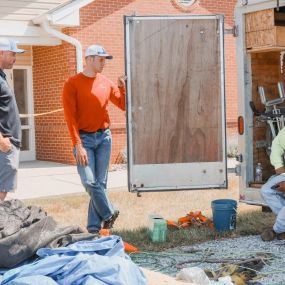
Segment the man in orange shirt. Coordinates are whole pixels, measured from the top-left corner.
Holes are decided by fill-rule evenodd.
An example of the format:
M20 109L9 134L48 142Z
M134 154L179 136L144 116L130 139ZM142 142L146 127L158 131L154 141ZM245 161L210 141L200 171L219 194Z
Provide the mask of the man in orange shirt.
M109 162L110 158L112 141L110 128L110 121L108 111L108 103L110 101L122 110L125 110L125 79L123 76L118 78L118 87L101 73L105 65L106 59L112 59L112 56L107 53L102 46L92 45L87 48L85 54L86 66L83 72L69 78L64 85L63 94L63 104L65 117L74 148L74 153L77 163L77 168L83 185L90 196L87 226L87 230L91 233L98 233L102 227L107 229L112 227L120 212L114 209L106 194L106 188Z

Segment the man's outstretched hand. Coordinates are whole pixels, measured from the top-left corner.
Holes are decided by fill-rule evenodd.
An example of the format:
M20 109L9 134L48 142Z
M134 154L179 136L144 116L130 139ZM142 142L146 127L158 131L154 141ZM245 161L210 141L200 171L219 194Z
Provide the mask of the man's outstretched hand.
M125 87L125 82L127 78L127 76L125 75L121 75L123 76L118 77L118 87L120 87L118 88Z

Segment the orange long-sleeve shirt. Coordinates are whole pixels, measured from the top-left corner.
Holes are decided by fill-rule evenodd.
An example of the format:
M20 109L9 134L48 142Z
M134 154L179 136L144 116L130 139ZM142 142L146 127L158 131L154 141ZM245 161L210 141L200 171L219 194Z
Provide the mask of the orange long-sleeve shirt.
M99 73L94 77L88 77L81 73L80 73L72 77L71 77L65 82L63 92L63 101L65 120L66 120L71 138L74 145L81 143L79 132L81 130L88 132L95 132L99 129L110 127L110 120L108 110L108 106L109 100L121 109L125 111L125 87L119 88L105 76Z

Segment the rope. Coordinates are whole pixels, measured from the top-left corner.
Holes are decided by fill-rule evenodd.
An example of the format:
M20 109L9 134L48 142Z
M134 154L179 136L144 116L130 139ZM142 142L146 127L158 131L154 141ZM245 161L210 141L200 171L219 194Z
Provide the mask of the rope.
M33 114L20 114L20 118L27 118L34 117L43 116L59 112L63 111L63 108L59 108L61 109L58 109L46 112Z
M178 266L180 262L186 261L185 268L187 263L192 266L197 266L203 263L208 263L207 260L213 253L209 248L205 250L185 253L185 252L144 252L134 253L130 254L131 259L140 266L148 268L154 271L158 271L172 276L176 274L181 268ZM260 258L263 263L269 267L267 271L262 271L252 268L238 264L236 264L237 267L245 269L254 272L259 276L270 276L277 273L284 273L285 269L280 269L275 267L268 264L275 257L279 256L282 258L284 255L284 251L281 250L281 252L271 252L267 251L263 252L257 251L245 251L246 255L264 254L265 256L261 257ZM228 258L239 260L246 258L241 256L244 254L241 252L233 256L233 254L225 255L221 258L221 262L217 262L217 265L220 264ZM219 267L220 270L229 265L225 264ZM191 259L187 260L184 259L190 257L194 258L191 263ZM279 285L281 284L275 283L270 285ZM199 262L196 261L200 258ZM270 256L266 256L267 254Z

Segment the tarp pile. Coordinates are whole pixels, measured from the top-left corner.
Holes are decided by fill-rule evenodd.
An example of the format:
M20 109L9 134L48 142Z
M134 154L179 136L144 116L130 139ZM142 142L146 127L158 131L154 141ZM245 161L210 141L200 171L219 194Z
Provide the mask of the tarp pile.
M50 247L54 248L67 245L80 240L94 239L95 235L82 232L84 231L77 226L59 227L52 217L49 217L41 208L34 206L27 207L19 200L12 200L9 201L0 202L0 267L11 268L34 255L39 248L46 247Z
M19 200L0 202L0 265L3 269L0 272L0 285L33 285L37 284L44 285L64 284L73 285L147 285L146 278L137 265L130 260L129 256L125 254L123 241L117 236L108 236L101 238L97 235L85 233L77 226L59 227L54 220L45 213L41 208L32 206L27 207ZM25 264L20 267L19 263ZM38 257L36 259L35 252ZM7 268L15 268L8 270Z
M38 249L37 254L40 258L35 262L12 269L0 276L0 285L33 285L37 284L44 285L53 285L57 284L66 285L132 285L146 285L147 281L144 275L137 265L135 265L125 253L123 243L120 237L116 236L110 236L91 241L80 241L66 247L52 249L48 248Z

